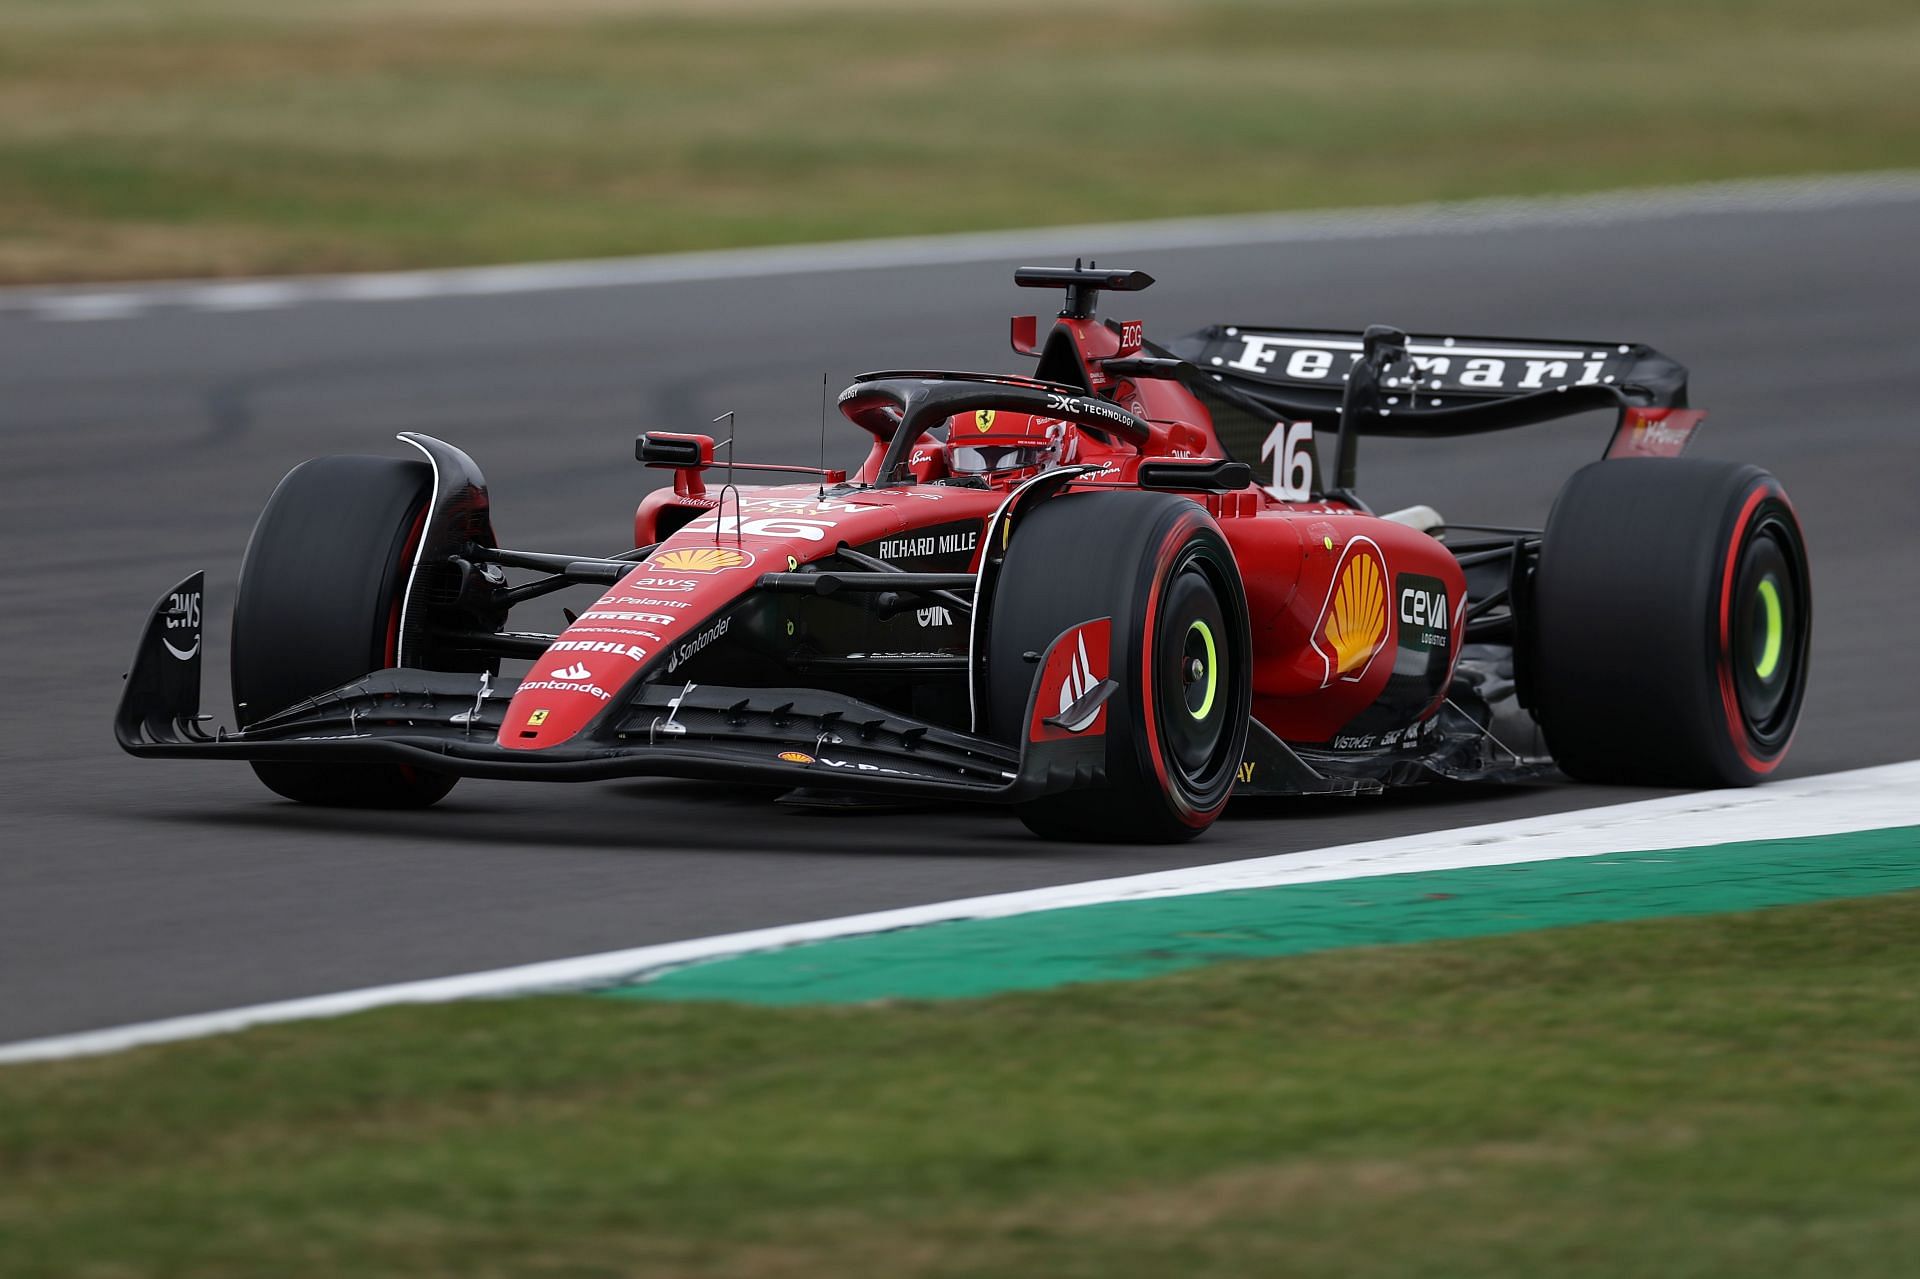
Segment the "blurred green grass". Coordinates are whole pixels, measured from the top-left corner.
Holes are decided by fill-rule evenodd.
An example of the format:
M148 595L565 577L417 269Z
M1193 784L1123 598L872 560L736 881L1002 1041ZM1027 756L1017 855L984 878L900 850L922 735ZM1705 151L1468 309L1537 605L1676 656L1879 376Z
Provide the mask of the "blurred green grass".
M974 1001L784 1009L568 997L397 1009L89 1060L0 1069L0 1271L10 1279L285 1276L1037 1276L1112 1279L1298 1274L1603 1279L1632 1275L1798 1279L1910 1274L1920 1250L1920 893L1801 907L1225 964L1165 977Z
M1085 221L1592 189L1740 176L1920 165L1920 11L1908 0L1716 0L1363 0L882 3L877 0L543 0L336 0L0 0L0 281L379 268L616 254Z

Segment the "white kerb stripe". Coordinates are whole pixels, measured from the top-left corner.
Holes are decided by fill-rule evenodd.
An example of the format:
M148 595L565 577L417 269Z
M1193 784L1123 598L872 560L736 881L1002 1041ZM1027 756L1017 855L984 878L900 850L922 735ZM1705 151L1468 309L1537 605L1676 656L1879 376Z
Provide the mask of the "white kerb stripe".
M990 261L1014 257L1117 253L1442 235L1474 235L1531 227L1586 226L1706 215L1820 212L1837 208L1920 200L1920 171L1896 170L1838 175L1742 180L1599 193L1081 225L631 257L382 273L127 285L0 288L0 314L12 311L51 321L115 320L161 307L240 312L321 302L383 302L619 287Z

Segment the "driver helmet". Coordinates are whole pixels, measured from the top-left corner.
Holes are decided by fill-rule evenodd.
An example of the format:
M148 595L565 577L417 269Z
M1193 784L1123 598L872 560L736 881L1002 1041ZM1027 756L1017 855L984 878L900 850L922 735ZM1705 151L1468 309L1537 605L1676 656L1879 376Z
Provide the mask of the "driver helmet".
M950 472L956 475L990 475L1021 471L1042 471L1069 461L1070 434L1064 421L1014 411L985 409L956 415L949 420L947 460Z

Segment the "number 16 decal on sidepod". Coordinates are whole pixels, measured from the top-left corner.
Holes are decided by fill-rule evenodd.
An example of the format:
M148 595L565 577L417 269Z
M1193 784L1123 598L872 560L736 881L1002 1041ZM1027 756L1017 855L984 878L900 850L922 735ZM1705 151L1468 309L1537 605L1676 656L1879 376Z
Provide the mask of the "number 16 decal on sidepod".
M1310 422L1277 422L1261 445L1261 460L1272 459L1274 481L1266 491L1279 501L1304 502L1311 500L1313 484L1314 455L1313 428Z

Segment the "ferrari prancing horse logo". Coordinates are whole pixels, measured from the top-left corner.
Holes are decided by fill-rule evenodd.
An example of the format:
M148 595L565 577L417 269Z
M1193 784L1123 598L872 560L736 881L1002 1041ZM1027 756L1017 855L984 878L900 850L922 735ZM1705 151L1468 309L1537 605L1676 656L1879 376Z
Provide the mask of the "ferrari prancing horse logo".
M981 433L986 433L991 429L996 417L996 411L988 409L975 411L974 418L976 430Z

